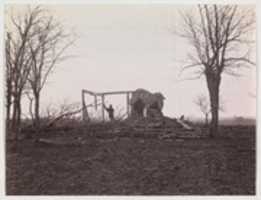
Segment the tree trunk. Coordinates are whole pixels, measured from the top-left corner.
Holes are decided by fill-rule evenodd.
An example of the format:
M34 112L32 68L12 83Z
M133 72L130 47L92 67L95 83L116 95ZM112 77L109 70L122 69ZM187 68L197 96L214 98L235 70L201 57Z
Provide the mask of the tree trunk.
M9 130L10 126L10 121L11 107L11 98L10 91L7 92L7 97L6 102L7 100L6 107L6 130Z
M37 131L40 126L40 116L39 112L40 108L40 93L38 92L34 92L35 103L34 108L35 122L34 120L35 125L34 123L36 130L37 128Z
M11 128L15 135L15 139L17 139L18 133L20 129L21 115L21 101L20 103L21 98L19 94L15 94L14 98L13 107L12 111L13 111L12 115L12 119L11 122L12 120Z
M207 128L208 124L208 113L206 113L205 116L205 125Z
M17 104L17 123L16 121L17 125L17 130L20 130L21 122L21 97L19 94L19 98Z
M210 126L210 136L216 136L218 134L218 130L219 114L219 86L214 86L210 93L211 105L211 117L212 115Z
M210 101L211 107L211 118L210 127L209 134L210 132L210 137L214 137L217 136L218 132L219 118L219 91L220 81L220 77L217 78L213 76L207 76L207 82L209 94Z
M18 97L14 96L14 101L12 107L13 105L12 112L12 116L11 123L12 121L11 128L14 132L16 126L16 122L17 116L16 118L17 114L17 98Z
M218 132L218 110L217 110L214 108L213 107L212 114L213 116L211 121L210 128L210 137L214 137L217 136Z

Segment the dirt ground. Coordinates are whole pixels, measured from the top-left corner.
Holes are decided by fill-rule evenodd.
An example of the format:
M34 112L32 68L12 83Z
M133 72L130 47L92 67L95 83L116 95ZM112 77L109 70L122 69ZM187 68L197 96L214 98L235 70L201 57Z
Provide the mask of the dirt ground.
M242 132L240 128L235 127L228 130L234 132L233 137L221 137L213 139L207 138L184 138L160 139L152 137L133 137L91 137L80 131L76 132L71 131L43 134L47 138L71 138L81 142L68 144L62 143L58 145L41 143L28 139L15 142L8 139L6 146L6 186L8 195L227 195L231 194L242 195L255 195L255 132L253 127Z

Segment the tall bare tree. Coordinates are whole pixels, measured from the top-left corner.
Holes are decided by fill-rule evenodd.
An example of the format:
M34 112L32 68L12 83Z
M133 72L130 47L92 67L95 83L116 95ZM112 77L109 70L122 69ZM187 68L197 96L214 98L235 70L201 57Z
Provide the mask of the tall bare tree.
M53 70L56 65L68 57L63 55L64 51L71 45L72 45L74 40L72 39L70 34L66 34L61 24L55 20L53 16L46 10L42 9L39 15L43 16L39 22L33 28L37 34L30 40L29 44L32 62L31 70L29 74L28 79L34 98L34 124L39 127L40 119L40 102L41 92L50 74Z
M12 75L13 75L12 71L12 67L10 51L10 46L11 40L10 33L8 33L6 34L5 43L5 51L6 59L5 57L6 65L6 72L5 70L6 78L6 86L5 84L6 90L6 126L7 130L9 129L10 121L11 115L10 117L11 112L12 98L12 82L13 78Z
M236 75L238 69L244 66L254 65L250 58L250 50L249 46L252 41L250 37L255 25L255 15L254 10L234 5L198 5L194 12L188 12L182 15L184 24L182 25L181 36L187 39L192 47L192 51L188 55L190 62L191 63L183 68L185 69L192 68L197 70L197 77L205 76L211 105L211 117L210 136L214 136L218 133L219 107L219 99L220 85L222 78L222 74L225 73L232 75Z
M7 119L10 117L10 110L12 110L12 129L16 129L15 133L20 124L21 114L21 98L24 91L28 76L30 71L31 65L31 58L29 48L29 41L35 34L33 27L38 21L37 16L39 12L38 8L34 10L30 10L22 16L18 16L10 15L10 21L6 29L6 49L5 47L6 55L6 59L7 91ZM12 102L12 109L9 108Z
M194 102L197 105L204 116L205 118L205 126L208 126L209 124L209 117L211 113L211 109L210 102L207 96L203 94L201 94L197 96ZM224 107L224 103L221 97L221 100L219 104L219 111L223 111L225 110Z

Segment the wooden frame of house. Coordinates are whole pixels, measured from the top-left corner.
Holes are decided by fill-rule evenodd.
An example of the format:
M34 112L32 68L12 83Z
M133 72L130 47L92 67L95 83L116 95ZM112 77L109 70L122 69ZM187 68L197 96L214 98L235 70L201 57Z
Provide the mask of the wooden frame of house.
M97 111L98 105L97 101L100 96L101 99L102 121L105 121L105 119L104 104L106 96L111 95L126 95L126 101L127 115L129 118L130 114L130 102L131 94L135 91L119 91L105 92L99 93L84 89L83 89L81 94L82 96L82 114L83 120L87 121L90 120L89 117L87 109L88 106L86 105L85 98L85 94L86 94L90 95L94 97L94 106Z

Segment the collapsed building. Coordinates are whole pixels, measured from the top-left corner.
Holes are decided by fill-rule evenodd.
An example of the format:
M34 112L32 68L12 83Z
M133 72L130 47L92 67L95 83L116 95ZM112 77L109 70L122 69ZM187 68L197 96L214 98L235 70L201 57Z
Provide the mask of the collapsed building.
M143 118L141 117L150 118L159 118L163 116L162 109L163 109L164 101L165 97L159 92L155 93L152 93L144 89L138 89L133 92L132 91L132 96L130 100L131 112L131 117L134 118Z
M82 90L82 95L83 115L83 119L89 119L88 111L87 107L90 106L94 106L96 111L98 107L100 104L102 115L102 119L104 122L105 117L104 116L104 108L105 98L110 95L126 95L126 110L127 118L154 118L158 117L158 118L163 116L162 111L165 97L159 92L155 93L152 93L144 89L138 89L134 91L119 91L107 92L99 93L87 90ZM85 96L86 94L90 95L94 97L94 103L87 105L85 101ZM98 103L98 98L100 99L100 103Z
M164 126L169 125L177 128L179 127L187 129L191 129L192 128L182 120L178 119L174 119L164 116L162 110L163 110L164 102L165 98L161 92L152 93L147 90L139 88L133 91L116 91L99 93L86 90L82 90L82 101L83 107L82 112L83 120L88 121L90 120L87 107L94 105L96 111L100 105L102 114L102 121L105 121L104 112L104 107L105 97L112 95L126 95L126 108L127 120L131 120L131 124L138 124L141 126L146 126L147 123L153 122L153 126L155 125L155 121L157 121L157 125ZM88 94L94 97L94 104L86 105L84 95ZM98 98L102 101L98 104Z
M161 92L152 93L144 89L138 89L134 91L133 90L130 100L131 113L129 118L132 122L134 126L140 127L147 127L154 128L167 129L169 128L173 130L193 130L193 128L187 124L184 120L180 119L170 118L164 115L162 111L163 109L165 98ZM144 132L143 128L140 129Z

